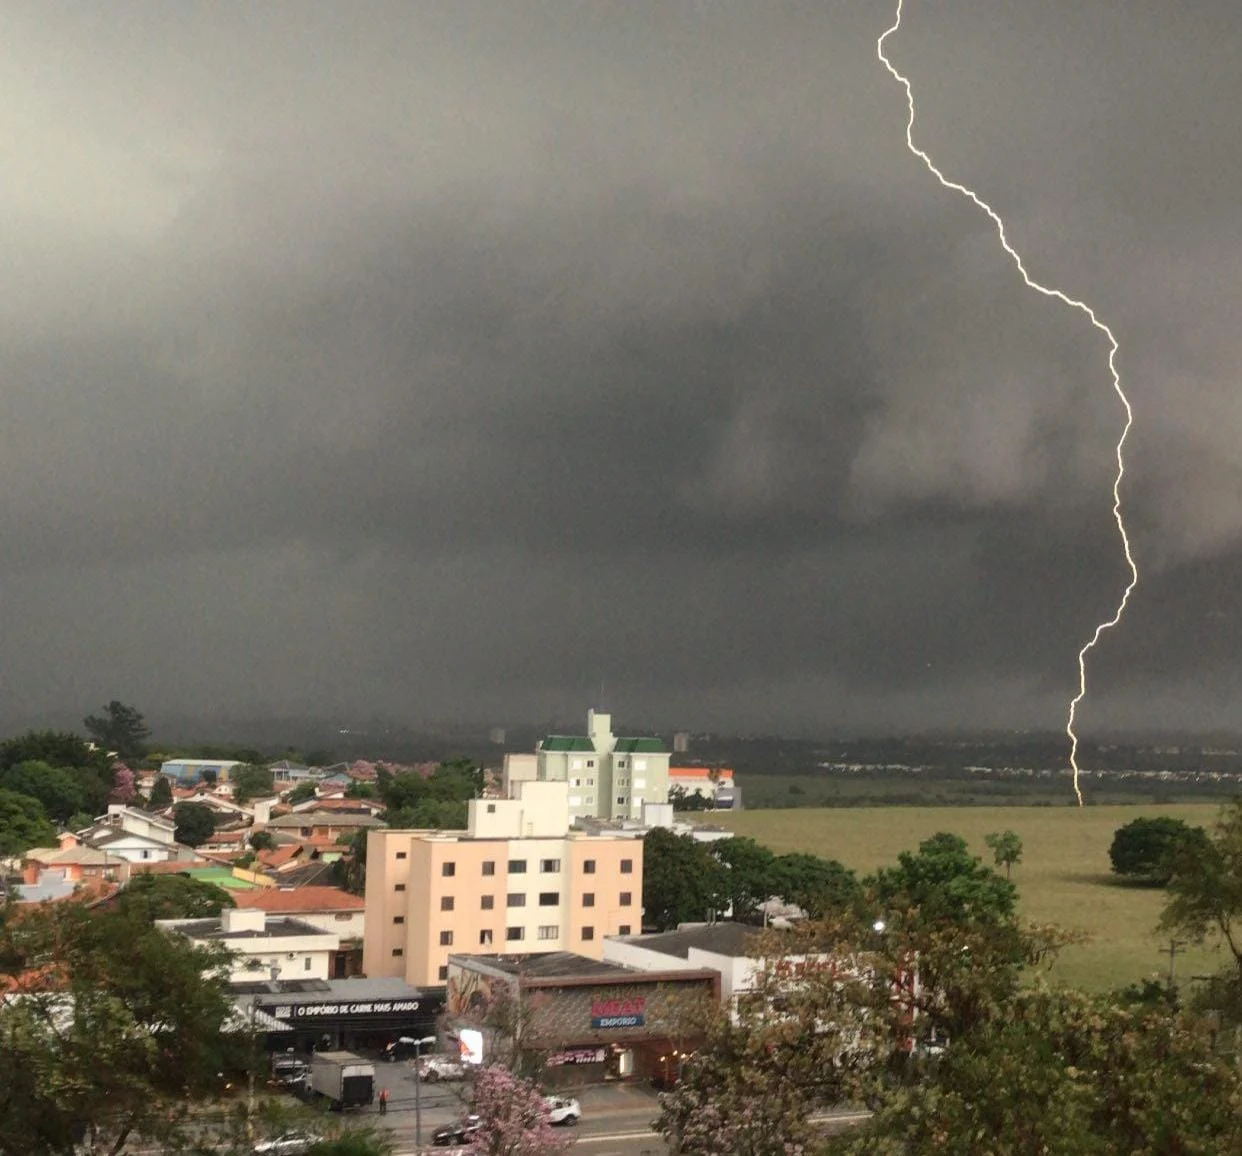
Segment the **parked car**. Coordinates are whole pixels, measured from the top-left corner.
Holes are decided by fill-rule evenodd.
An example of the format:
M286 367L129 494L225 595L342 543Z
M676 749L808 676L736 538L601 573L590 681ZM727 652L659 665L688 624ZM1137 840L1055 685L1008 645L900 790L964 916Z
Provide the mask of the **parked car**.
M460 1060L453 1057L442 1055L428 1055L418 1060L418 1073L421 1080L428 1082L434 1082L442 1080L459 1080L464 1078L466 1074L466 1067Z
M272 1078L275 1083L288 1087L292 1087L299 1084L306 1079L309 1067L305 1061L291 1056L280 1056L272 1061Z
M550 1121L553 1125L575 1126L579 1121L581 1116L580 1103L574 1098L555 1096L545 1096L544 1101L548 1108Z
M432 1135L433 1145L442 1147L464 1145L469 1143L480 1128L480 1116L471 1114L454 1123L437 1128Z
M254 1152L263 1156L305 1156L313 1146L321 1142L322 1137L309 1132L287 1132L275 1138L257 1143L254 1148Z

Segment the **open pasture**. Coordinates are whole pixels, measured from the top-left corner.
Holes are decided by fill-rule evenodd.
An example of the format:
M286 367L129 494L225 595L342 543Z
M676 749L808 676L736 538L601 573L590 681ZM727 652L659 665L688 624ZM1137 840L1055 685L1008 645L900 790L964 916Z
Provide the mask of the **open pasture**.
M916 849L920 841L942 830L964 837L974 853L990 864L993 858L983 839L989 833L1013 829L1023 840L1023 859L1013 872L1023 916L1033 921L1086 931L1091 941L1065 950L1051 971L1051 980L1090 990L1105 990L1169 973L1169 941L1154 931L1163 903L1163 891L1122 884L1111 874L1108 850L1116 829L1138 817L1170 816L1211 829L1220 810L1216 804L1072 807L930 807L839 808L716 812L704 820L752 837L778 853L801 850L840 861L861 875L895 861L900 851ZM1175 963L1178 980L1218 970L1223 961L1218 953L1199 948L1180 948Z

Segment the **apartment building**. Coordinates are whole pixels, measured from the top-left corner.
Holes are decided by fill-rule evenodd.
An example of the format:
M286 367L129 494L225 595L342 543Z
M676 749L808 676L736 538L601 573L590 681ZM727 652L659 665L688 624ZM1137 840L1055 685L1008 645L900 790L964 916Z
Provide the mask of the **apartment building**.
M587 716L587 735L551 735L542 740L536 749L536 781L567 783L570 820L582 817L642 820L643 803L660 804L668 802L670 754L660 739L649 737L627 738L613 735L610 715L591 710Z
M368 833L364 970L368 977L402 977L413 986L442 985L447 979L449 954L570 951L595 959L601 958L604 936L638 933L642 926L642 840L607 833L595 834L570 830L569 788L562 782L523 782L516 785L516 798L471 800L466 832L375 830Z

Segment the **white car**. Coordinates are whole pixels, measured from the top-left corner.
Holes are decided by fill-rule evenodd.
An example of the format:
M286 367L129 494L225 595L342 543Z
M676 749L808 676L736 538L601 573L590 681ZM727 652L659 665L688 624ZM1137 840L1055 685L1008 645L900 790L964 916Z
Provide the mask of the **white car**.
M544 1101L548 1109L550 1122L554 1125L574 1126L579 1122L581 1115L580 1103L574 1098L555 1096L545 1096Z
M428 1082L434 1082L442 1080L462 1080L466 1074L465 1066L460 1060L447 1056L439 1055L423 1056L420 1060L415 1061L418 1065L418 1074L421 1080Z
M317 1144L321 1142L322 1137L311 1133L301 1132L287 1132L275 1138L257 1143L254 1148L254 1152L263 1156L304 1156Z

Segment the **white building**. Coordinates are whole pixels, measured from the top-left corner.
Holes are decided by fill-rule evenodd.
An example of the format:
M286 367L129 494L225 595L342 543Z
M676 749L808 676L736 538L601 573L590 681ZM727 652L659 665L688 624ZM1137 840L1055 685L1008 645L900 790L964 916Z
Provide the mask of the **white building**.
M206 772L220 783L228 780L233 769L244 764L236 760L188 759L182 758L162 762L160 773L182 785L200 781Z
M758 952L757 938L763 933L757 927L729 922L711 924L683 924L676 931L605 939L603 949L604 961L648 971L690 971L710 968L721 975L721 999L736 1018L738 999L754 990L757 975L768 962ZM805 962L805 955L788 959L793 964Z
M91 827L79 831L73 837L78 844L104 851L132 863L146 863L175 861L202 862L202 858L192 848L175 842L175 825L171 820L120 804L111 804L106 815L98 818Z
M309 979L328 980L333 954L340 949L340 935L317 927L302 919L285 916L273 917L261 909L225 908L217 918L158 920L155 925L170 933L181 934L197 945L222 944L236 954L230 969L229 982L242 982L260 977L280 980Z
M668 799L668 775L670 755L660 739L649 737L629 738L613 736L610 715L590 710L588 714L586 736L549 736L539 743L536 753L536 780L568 783L571 819L590 816L600 818L641 820L644 803L665 803Z

